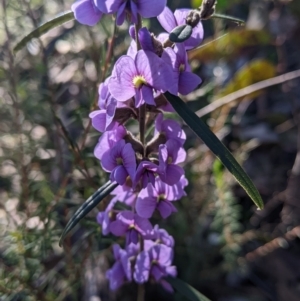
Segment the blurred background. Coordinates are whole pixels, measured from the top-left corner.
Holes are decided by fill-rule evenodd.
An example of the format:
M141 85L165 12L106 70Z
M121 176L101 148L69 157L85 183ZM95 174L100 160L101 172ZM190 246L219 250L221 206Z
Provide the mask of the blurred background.
M199 88L184 99L210 127L234 154L253 180L265 202L265 209L259 212L245 193L199 139L186 127L188 156L185 167L189 183L187 190L188 196L177 204L178 212L165 221L153 220L175 237L175 263L178 269L178 277L191 284L213 301L300 301L300 70L300 2L296 0L219 0L215 11L247 20L244 27L230 21L215 19L204 21L205 37L201 47L189 52L192 68L204 81ZM127 23L117 30L116 39L111 39L114 28L111 17L107 16L93 28L71 21L32 41L15 55L12 51L13 46L25 35L42 23L71 8L72 0L45 1L41 0L1 0L0 17L0 164L0 300L29 301L34 300L91 301L136 300L136 288L134 284L125 285L119 292L109 292L105 272L113 262L110 246L116 239L112 237L103 237L95 219L97 212L104 209L109 198L87 216L65 241L64 248L58 247L58 240L66 223L78 207L108 178L92 154L100 134L90 127L88 115L95 108L99 83L109 75L114 61L127 50L129 43ZM146 300L186 300L179 295L168 295L158 286L149 284L146 288ZM200 6L201 1L168 0L171 9ZM157 34L163 30L155 19L145 22Z

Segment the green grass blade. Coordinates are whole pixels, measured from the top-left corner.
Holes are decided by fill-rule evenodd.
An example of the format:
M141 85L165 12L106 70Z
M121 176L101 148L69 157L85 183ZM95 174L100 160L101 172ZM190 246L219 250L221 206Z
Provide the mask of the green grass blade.
M186 298L191 301L212 301L206 297L194 288L185 282L177 278L168 277L164 279L170 283L175 290L179 293Z
M234 17L226 15L214 13L211 17L212 18L217 18L225 20L231 21L238 24L240 26L245 25L245 21L241 19Z
M258 208L262 209L264 205L260 195L258 191L249 177L230 152L216 136L206 125L186 104L182 99L167 92L165 95L168 100L175 110L179 115L185 122L194 132L208 147L220 160L229 171L230 171L237 181L244 189L256 205Z
M94 208L108 195L119 185L116 183L111 183L109 180L107 183L100 188L82 204L69 221L66 226L62 234L59 243L60 247L61 245L63 240L68 233L77 225L80 220L84 217Z
M41 36L50 30L62 24L72 20L74 19L74 15L72 11L69 11L62 14L61 14L47 22L43 24L34 30L29 34L25 36L22 40L17 43L13 50L14 50L15 53L22 49L31 39L40 37Z

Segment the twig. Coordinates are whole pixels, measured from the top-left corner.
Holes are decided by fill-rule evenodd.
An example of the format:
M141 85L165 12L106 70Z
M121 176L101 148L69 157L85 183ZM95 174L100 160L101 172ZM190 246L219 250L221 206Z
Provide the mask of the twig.
M286 82L294 79L300 77L300 69L269 79L261 81L229 94L215 101L203 108L197 111L196 114L200 117L202 117L229 103L246 96L250 94L266 88Z
M300 237L300 226L295 226L292 230L287 232L284 236L276 238L253 251L246 254L245 258L250 261L253 261L270 253L275 251L276 249L288 246L288 242L290 242Z
M108 43L109 44L104 66L102 70L101 78L100 82L103 82L105 79L108 68L113 56L114 45L115 43L117 32L117 28L116 23L115 23L112 37ZM83 134L83 138L80 148L81 151L85 146L86 140L92 124L91 120L90 118L87 126ZM97 108L98 98L98 93L96 97L91 109L91 110L95 110Z

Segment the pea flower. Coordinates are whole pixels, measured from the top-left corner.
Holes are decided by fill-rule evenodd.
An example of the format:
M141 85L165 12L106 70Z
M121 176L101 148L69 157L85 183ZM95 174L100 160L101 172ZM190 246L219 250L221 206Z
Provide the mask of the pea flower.
M169 67L163 60L153 53L149 51L139 50L134 59L129 56L122 56L116 63L110 79L108 85L109 90L113 97L122 102L126 101L133 97L135 98L135 106L138 107L145 103L155 106L153 89L160 91L165 92L169 89L169 87L174 85L173 74L172 70Z
M117 13L117 25L121 25L125 20L126 14L129 15L129 18L132 23L138 23L138 14L145 18L156 17L162 12L166 5L166 0L150 0L152 1L146 0L95 0L97 8L105 13Z
M176 184L184 173L184 170L176 164L184 162L186 157L186 153L184 149L180 145L178 141L174 139L170 139L163 145L159 145L159 171L160 169L159 176L162 181L170 185Z
M151 276L158 282L164 277L169 276L175 277L177 273L175 266L171 266L172 261L173 257L173 249L165 245L161 244L157 244L153 246L153 247L146 251L142 251L137 257L134 273L134 278L137 283L144 283L148 281Z
M113 252L115 260L116 260L114 264L111 269L110 269L106 272L106 276L109 280L110 288L112 290L117 290L124 282L128 281L132 281L132 277L131 258L135 256L136 255L138 250L138 246L134 244L130 244L124 251L118 244L114 244L113 247Z
M166 31L170 33L175 27L186 24L186 18L188 14L190 11L190 9L179 9L175 10L174 15L172 12L168 7L165 7L163 11L157 18L161 25ZM202 42L204 34L203 27L201 22L199 22L197 26L193 28L193 31L191 37L182 44L184 44L186 49L191 49L196 47Z
M125 182L127 177L130 176L133 180L136 169L136 162L135 153L130 143L125 144L125 140L122 139L111 149L105 153L102 157L101 163L102 167L105 171L111 172L110 178L113 183L115 181L122 186Z
M138 234L142 235L142 237L146 237L152 234L153 228L149 220L145 219L130 211L122 211L116 216L116 220L110 224L110 232L116 236L122 236L126 234L126 245L129 245L131 243L138 243Z
M141 190L138 196L136 204L136 211L138 215L144 218L151 218L153 214L156 209L158 210L160 214L164 219L171 215L172 212L177 212L177 210L172 203L174 199L172 193L168 194L168 186L159 179L157 178L154 186L149 183L147 187Z
M72 12L73 11L75 18L79 23L86 25L93 26L97 24L100 20L103 14L103 12L96 7L94 1L95 0L78 0L80 1L76 1L71 7Z
M158 115L155 121L155 130L154 135L156 135L160 133L163 133L166 137L168 139L173 139L177 140L180 143L181 147L184 143L186 139L186 135L179 124L174 120L168 119L164 120L163 118L163 114L158 114Z
M172 65L174 73L174 77L177 83L177 91L183 95L186 95L193 91L202 81L200 77L192 72L188 62L188 59L185 47L183 43L178 43L173 49L169 47L163 52L162 57L165 61L170 61Z
M107 152L119 141L124 138L127 133L127 132L124 126L120 125L113 129L114 130L104 132L100 138L94 150L94 154L97 159L102 160L103 155Z
M174 238L170 235L168 233L165 229L159 228L158 224L157 226L156 224L153 229L153 234L154 232L153 239L154 239L156 243L163 244L169 247L173 248L174 246Z
M159 172L159 166L152 162L143 160L139 164L133 181L133 185L136 186L139 182L140 181L142 189L143 188L145 188L150 182L153 186L155 183L155 177Z
M114 204L115 206L116 200L114 199L112 199L107 207L104 212L99 212L97 215L97 221L102 227L102 234L104 235L108 235L110 232L110 228L109 230L110 224L113 220L113 214L114 216L113 210Z

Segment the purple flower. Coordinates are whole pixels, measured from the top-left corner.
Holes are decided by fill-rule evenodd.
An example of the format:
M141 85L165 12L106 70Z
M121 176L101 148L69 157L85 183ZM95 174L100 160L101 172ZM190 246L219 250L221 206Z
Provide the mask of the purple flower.
M146 0L95 0L98 8L105 13L117 13L117 25L121 25L124 21L127 13L130 17L130 21L133 23L137 23L138 19L138 14L145 18L156 17L162 12L166 5L166 0L150 0L152 1Z
M133 185L136 186L141 179L141 184L142 188L143 188L147 187L148 183L151 183L153 186L155 182L155 176L158 171L159 167L154 163L149 161L141 161L136 171L135 177L133 181Z
M106 273L106 278L109 279L110 287L111 290L116 290L126 281L132 281L132 272L131 259L133 259L137 254L138 250L138 246L133 244L130 244L124 251L119 245L115 244L114 243L113 248L114 257L116 261L111 269L109 269Z
M139 30L138 35L139 41L142 49L146 51L149 51L155 53L155 49L153 43L153 37L152 37L150 32L149 31L146 27L144 27ZM134 37L127 52L127 54L134 58L137 52L137 47L136 42Z
M138 107L145 103L151 105L155 105L153 93L153 89L164 92L168 90L168 86L174 84L171 69L166 65L164 61L152 52L139 50L134 60L131 56L122 56L116 63L108 85L109 90L113 97L122 102L126 101L135 96L135 106Z
M117 200L116 199L112 199L104 212L99 212L97 215L97 221L102 227L102 231L103 235L108 235L110 232L110 224L113 220L114 214L113 208Z
M80 1L76 1L71 7L72 12L73 11L75 18L79 23L86 25L93 26L97 24L100 20L103 14L103 12L98 9L95 5L93 0L78 0Z
M120 125L111 131L104 132L100 138L99 139L98 143L95 148L94 153L95 157L99 159L100 160L102 160L103 155L107 152L119 141L124 138L127 133L127 132L124 126Z
M117 124L113 119L115 114L115 113L117 105L117 101L113 98L112 97L107 101L106 108L107 109L98 110L94 111L89 114L89 116L92 120L92 124L95 129L101 132L103 132L107 130L111 130L118 125Z
M191 71L188 61L188 59L184 45L182 43L176 45L174 49L168 47L163 53L162 57L166 62L170 61L173 68L174 75L173 75L176 80L177 84L177 91L185 96L191 92L202 82L200 77L193 73ZM176 94L178 93L173 93Z
M104 83L101 83L99 87L99 98L98 103L100 110L92 111L89 116L92 120L92 124L95 129L101 132L107 131L112 129L118 126L118 124L122 124L127 121L131 117L135 115L135 114L131 107L134 107L129 103L125 103L119 102L113 97L111 95L108 88L108 84L109 78L107 78Z
M164 219L173 213L178 211L171 202L175 199L173 199L173 195L168 193L168 186L159 179L155 179L155 186L149 183L147 187L141 190L138 196L136 204L136 211L138 215L144 218L151 218L156 208Z
M137 197L137 193L133 190L133 188L128 186L125 184L126 185L119 186L110 194L116 196L112 199L121 202L129 206L133 206L134 203Z
M165 7L165 8L161 14L157 17L159 22L162 26L167 32L171 32L175 27L186 24L186 18L188 14L190 11L190 9L179 9L175 10L174 15L172 12L168 7ZM182 44L184 44L186 49L191 49L196 47L202 42L204 34L203 27L201 22L198 23L198 24L193 30L191 37Z
M163 145L159 145L159 176L162 181L170 185L176 184L184 173L184 170L180 167L175 164L184 162L186 157L186 153L184 149L180 145L178 141L174 139L170 139Z
M175 200L179 200L180 199L184 196L186 196L184 189L188 184L188 182L184 175L182 175L180 179L176 184L169 186L168 185L169 193L169 194L173 195L173 199Z
M145 219L130 211L121 211L117 216L115 221L110 224L110 231L116 236L122 236L126 233L126 245L129 245L131 243L138 243L138 234L145 238L151 236L153 228L149 220Z
M160 229L158 225L155 225L153 229L154 236L153 239L157 242L155 243L163 244L169 247L173 248L174 246L174 238L170 235L168 233L165 229Z
M177 273L175 266L171 266L173 258L173 249L165 245L159 244L155 245L147 251L142 251L137 257L136 263L134 271L134 278L137 283L144 283L148 281L151 275L156 281L156 282L160 281L162 277L170 276L175 277Z
M111 173L110 180L115 181L121 185L125 183L127 177L130 176L132 180L135 174L136 168L136 160L135 153L130 143L126 143L123 139L118 142L108 151L103 154L101 162L102 168L106 171Z
M167 119L168 120L163 120L163 114L158 114L158 115L155 121L155 130L154 135L156 135L160 133L164 133L165 134L167 139L173 139L177 140L180 144L181 146L185 143L186 137L185 133L177 122L173 120Z

